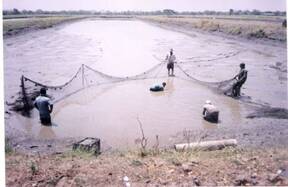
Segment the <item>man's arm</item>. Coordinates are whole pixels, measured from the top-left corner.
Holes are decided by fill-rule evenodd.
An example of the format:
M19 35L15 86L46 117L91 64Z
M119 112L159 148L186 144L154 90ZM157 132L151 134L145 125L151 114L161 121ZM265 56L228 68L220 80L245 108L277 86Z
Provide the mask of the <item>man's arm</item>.
M233 78L233 79L237 79L238 78L240 73L236 74Z
M247 78L247 71L244 71L244 73L242 77L238 80L239 82L244 81L242 80Z
M202 114L205 115L206 109L207 108L204 108Z
M38 110L39 110L38 106L36 102L34 102L34 107Z
M52 113L53 109L53 104L51 104L50 107L50 111L48 112Z

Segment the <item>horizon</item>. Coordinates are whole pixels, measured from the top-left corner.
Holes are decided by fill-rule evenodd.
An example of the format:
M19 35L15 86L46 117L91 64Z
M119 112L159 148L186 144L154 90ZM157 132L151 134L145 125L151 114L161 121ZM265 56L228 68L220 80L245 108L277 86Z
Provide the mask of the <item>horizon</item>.
M162 11L166 9L166 8L154 10L113 10L115 11L109 10L96 10L80 9L76 10L72 9L53 10L39 9L32 9L34 10L28 9L24 9L13 8L9 9L4 9L1 11L11 11L14 9L16 9L20 11L25 11L23 10L30 11L36 11L38 10L51 12L56 11L54 12L69 11L79 11L96 12L116 12L114 13L121 12L129 12L127 11L134 12L151 12ZM253 12L251 11L256 10L262 12L286 12L286 10L267 10L249 9L233 9L231 10L238 11L248 11ZM214 10L206 9L208 10L194 11L190 10L192 11L187 10L181 11L173 10L179 13L186 12L203 12L207 11L224 12L229 12L230 9L226 10ZM168 10L172 10L174 9L170 9Z
M182 12L189 11L193 12L210 11L229 11L229 9L245 11L245 10L274 11L286 11L286 0L277 0L275 3L275 0L237 0L202 0L201 2L197 2L189 0L178 0L177 2L173 0L148 0L144 1L122 0L84 0L80 1L74 0L42 0L41 2L38 0L3 0L3 10L10 10L15 8L19 10L32 10L32 11L40 9L46 11L75 11L79 10L90 11L110 11L114 12L127 11L142 11L146 12L153 11L157 11L165 9L171 9L178 12Z

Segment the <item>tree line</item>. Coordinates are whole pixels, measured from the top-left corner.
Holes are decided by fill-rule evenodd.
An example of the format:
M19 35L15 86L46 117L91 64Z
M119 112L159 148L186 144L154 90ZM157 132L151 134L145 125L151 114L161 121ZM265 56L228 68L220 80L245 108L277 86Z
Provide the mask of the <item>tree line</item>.
M201 11L183 11L181 12L170 9L159 10L155 11L99 11L77 10L71 10L51 11L43 10L39 9L34 11L30 10L19 10L15 8L11 10L3 10L3 15L255 15L276 16L286 16L286 11L260 11L255 9L253 10L237 10L231 9L227 11L213 11L209 10Z

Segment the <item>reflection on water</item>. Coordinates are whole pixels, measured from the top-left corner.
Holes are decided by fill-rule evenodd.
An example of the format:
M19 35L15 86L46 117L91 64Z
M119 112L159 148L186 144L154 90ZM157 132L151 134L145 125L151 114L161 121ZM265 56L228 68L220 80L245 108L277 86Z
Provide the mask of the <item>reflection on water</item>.
M54 131L53 126L47 126L41 125L41 126L40 130L38 134L38 138L45 139L51 139L56 138L56 135Z
M204 129L209 129L207 130L212 129L217 129L220 124L221 127L221 119L218 120L218 123L212 123L208 121L203 118L202 117L201 123L202 121L202 125ZM221 118L221 114L219 114L220 116Z

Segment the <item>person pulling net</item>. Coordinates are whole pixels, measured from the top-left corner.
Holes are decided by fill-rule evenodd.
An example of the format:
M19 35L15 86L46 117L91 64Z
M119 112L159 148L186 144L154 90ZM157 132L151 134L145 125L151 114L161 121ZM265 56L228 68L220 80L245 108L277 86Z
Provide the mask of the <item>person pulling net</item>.
M245 68L245 63L240 63L240 70L238 74L236 75L231 79L217 83L218 90L221 90L225 95L230 96L236 98L240 97L241 95L241 88L246 81L247 80L248 72Z
M52 103L50 98L46 96L46 90L45 88L41 88L40 91L40 95L35 99L34 104L35 108L39 111L40 120L43 125L51 125L51 118L50 113L52 113L53 109L53 103Z
M241 88L244 83L246 82L247 78L248 72L245 68L245 63L241 63L240 66L240 71L233 79L237 80L235 81L237 82L233 85L232 90L232 96L235 97L240 97Z
M194 77L180 66L179 64L176 64L176 68L177 68L183 73L181 77L181 73L178 77L182 78L186 80L189 80L197 82L200 84L207 86L211 88L217 92L221 94L226 94L224 95L235 97L235 98L240 97L240 94L241 88L246 81L247 80L248 72L245 68L245 64L241 62L240 67L240 72L235 76L231 79L226 80L218 82L210 82L202 81Z

